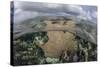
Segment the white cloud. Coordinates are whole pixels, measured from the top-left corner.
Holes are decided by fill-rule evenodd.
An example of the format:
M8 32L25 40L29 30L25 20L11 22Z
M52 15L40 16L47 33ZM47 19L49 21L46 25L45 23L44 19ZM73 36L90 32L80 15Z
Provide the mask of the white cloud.
M92 12L92 16L93 18L97 18L97 11L93 11L95 12Z
M35 11L31 12L33 11L22 11L18 12L18 13L14 15L14 23L19 23L23 21L31 18L34 18L40 15L39 14L38 12L33 12Z
M80 14L85 14L85 13L82 7L77 5L66 5L65 9L67 13L68 11L71 12L75 13L79 15Z
M84 14L84 13L83 9L79 6L75 5L68 5L60 4L56 4L52 3L54 4L50 3L39 3L25 2L16 2L15 4L16 6L14 7L19 7L19 8L31 11L35 11L42 12L52 13L63 12L67 13L70 12L74 14Z
M78 15L77 17L81 19L89 20L93 20L92 19L90 11L85 12L84 10L84 14Z
M42 5L48 8L54 8L54 9L62 7L62 5L58 4L46 3L48 4L45 3Z
M77 18L87 20L87 17L86 16L78 15Z
M86 14L86 17L89 19L87 20L92 20L92 17L90 12L89 10Z
M18 1L14 1L14 8L20 8L21 4L22 3Z
M14 10L14 14L17 14L21 12L23 10L18 8Z
M33 18L37 16L48 16L48 15L52 16L56 15L55 16L59 15L66 16L67 15L68 16L72 15L70 16L75 16L76 17L77 16L79 18L87 19L91 20L93 18L91 17L96 18L97 16L97 12L93 12L91 15L90 11L86 11L81 7L83 6L75 5L71 5L59 4L45 3L40 3L26 2L15 2L15 8L19 8L15 11L16 16L15 14L15 19L18 23L20 20L25 20L31 18Z

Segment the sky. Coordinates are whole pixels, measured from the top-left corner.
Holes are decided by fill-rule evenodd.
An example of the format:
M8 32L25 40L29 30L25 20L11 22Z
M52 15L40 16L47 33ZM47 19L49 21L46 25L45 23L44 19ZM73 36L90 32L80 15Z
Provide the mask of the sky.
M21 22L25 20L26 20L40 16L71 16L75 17L80 18L91 21L91 22L95 22L96 24L97 20L97 7L96 6L82 5L78 5L66 4L48 3L33 2L18 1L15 1L14 4L14 22L17 23Z

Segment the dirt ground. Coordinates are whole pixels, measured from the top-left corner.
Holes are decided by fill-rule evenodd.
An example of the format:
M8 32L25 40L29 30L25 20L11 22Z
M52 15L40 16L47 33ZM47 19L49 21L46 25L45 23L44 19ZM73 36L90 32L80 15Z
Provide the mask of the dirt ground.
M47 43L42 46L40 46L43 50L45 54L46 57L59 57L63 51L67 50L70 51L74 51L75 49L75 43L76 45L75 36L73 34L67 31L68 32L60 31L48 31L47 34L49 39ZM71 31L75 32L74 28L75 30L75 26L74 22L71 21L67 21L65 24L62 22L55 24L50 23L52 22L47 22L47 26L46 29L67 29Z

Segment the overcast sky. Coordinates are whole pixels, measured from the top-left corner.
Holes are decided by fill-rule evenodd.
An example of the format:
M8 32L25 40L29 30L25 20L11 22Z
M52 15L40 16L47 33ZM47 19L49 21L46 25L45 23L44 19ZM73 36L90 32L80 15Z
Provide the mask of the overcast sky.
M93 22L96 22L97 20L97 7L95 6L91 6L83 5L85 6L79 5L75 5L61 4L47 3L32 2L17 1L15 1L14 4L14 11L15 9L14 16L14 22L17 23L15 22L20 22L24 20L31 19L29 18L34 18L38 16L75 16L75 17L89 20Z

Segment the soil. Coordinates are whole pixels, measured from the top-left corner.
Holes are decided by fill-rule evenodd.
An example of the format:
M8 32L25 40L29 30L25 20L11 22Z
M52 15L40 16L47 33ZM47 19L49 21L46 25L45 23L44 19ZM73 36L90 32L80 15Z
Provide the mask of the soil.
M59 57L62 53L62 52L66 50L67 52L67 50L73 52L75 49L75 43L76 45L75 36L73 34L67 31L68 32L60 31L48 31L47 34L49 39L47 43L42 46L40 46L43 50L45 54L46 57L55 57L55 58ZM56 24L52 24L49 20L47 23L47 25L46 29L67 29L73 32L75 32L74 28L75 30L75 26L74 22L70 21L67 21L65 25L63 22L61 22Z

